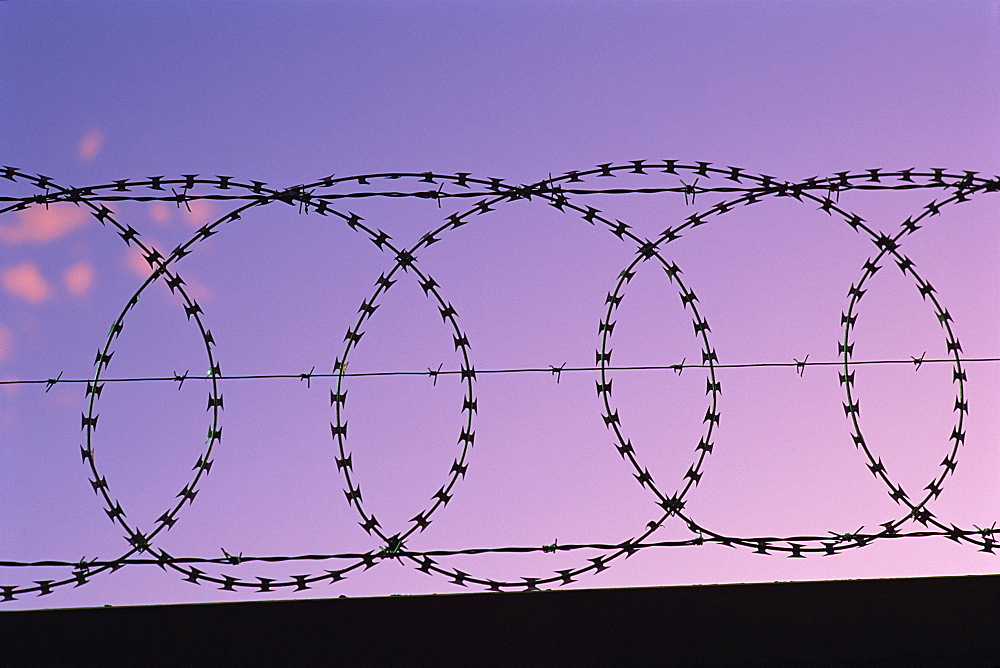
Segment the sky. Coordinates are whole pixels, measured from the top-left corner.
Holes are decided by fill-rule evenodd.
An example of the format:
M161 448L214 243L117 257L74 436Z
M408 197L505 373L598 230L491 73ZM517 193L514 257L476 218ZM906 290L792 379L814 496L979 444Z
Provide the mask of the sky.
M998 556L944 536L883 538L861 547L791 559L790 545L857 544L849 535L928 530L889 494L901 487L946 526L972 532L1000 521L1000 364L973 359L1000 357L1000 214L996 191L962 191L958 177L974 171L980 185L1000 174L1000 4L994 1L762 2L64 2L0 1L0 164L18 168L0 179L0 198L39 198L24 209L0 200L0 587L4 609L433 593L525 589L560 572L586 571L539 587L620 587L994 573ZM768 194L753 202L715 188L834 178L847 171L850 185L899 185L905 170L953 175L921 189L810 189L813 199ZM205 562L91 567L81 586L35 584L73 579L80 568L35 562L102 563L165 554ZM378 556L398 534L414 553L520 546L531 552L438 555L427 561ZM568 545L687 541L700 535L743 539L637 549L559 549ZM852 364L853 381L841 382L846 319L854 361L897 360L892 364ZM43 196L101 184L90 207ZM345 554L369 557L256 562L241 557ZM154 248L168 261L157 276L142 255ZM664 500L683 501L683 517L664 515ZM615 367L653 366L659 369L595 369L603 353ZM144 554L126 538L154 533ZM882 234L899 247L885 253L874 243ZM657 254L642 256L642 243L657 239ZM630 193L573 193L611 188Z

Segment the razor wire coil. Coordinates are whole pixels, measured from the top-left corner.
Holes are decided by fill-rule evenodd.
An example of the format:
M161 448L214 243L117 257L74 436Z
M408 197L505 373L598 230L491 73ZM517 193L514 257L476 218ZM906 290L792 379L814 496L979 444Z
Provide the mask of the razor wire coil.
M230 591L305 590L394 559L463 587L472 584L492 591L529 590L572 583L580 576L605 570L611 562L643 549L716 544L800 558L813 554L831 555L886 539L945 537L992 554L997 546L996 527L965 529L938 519L929 508L954 470L965 438L967 363L1000 361L998 357L964 357L949 313L911 260L901 252L902 242L942 209L1000 189L1000 176L986 177L974 171L869 169L792 182L705 162L635 160L568 172L530 184L512 185L499 178L477 178L468 173L388 172L326 178L277 190L260 181L239 181L230 176L126 179L82 188L61 186L47 176L30 174L12 167L0 167L0 179L28 185L37 192L28 196L0 195L0 214L63 202L87 207L94 219L141 253L151 272L121 310L96 357L93 378L4 379L0 384L86 384L87 410L81 415L81 458L108 517L124 532L127 545L121 555L111 559L0 561L0 567L62 567L72 570L66 578L0 586L0 601L10 601L32 593L44 595L66 585L79 586L129 565L154 564L196 584L209 583ZM615 447L639 485L653 496L659 512L629 540L621 542L412 551L405 541L429 528L435 514L449 504L468 469L475 433L477 373L571 373L580 371L598 372L597 391L605 427L614 435ZM686 495L701 480L720 420L718 368L791 367L801 374L809 366L837 366L853 443L902 512L875 531L803 536L729 536L698 522L686 507ZM176 263L226 225L238 222L245 211L279 202L343 222L393 260L391 268L380 274L369 297L364 300L331 372L224 375L204 312L175 269ZM344 479L346 500L357 511L361 528L381 546L368 552L319 554L200 557L172 555L154 545L157 536L175 525L185 504L193 504L222 438L220 380L311 379L332 378L330 427L337 469ZM607 296L594 365L477 369L473 364L469 340L458 324L456 308L444 298L437 281L417 265L420 252L455 230L509 202L534 199L607 231L634 248L634 257ZM664 256L663 249L686 233L727 213L773 198L788 198L813 206L870 238L875 250L848 291L838 360L774 362L720 363L695 292L682 280L682 268ZM462 426L457 439L458 452L438 492L404 526L387 529L366 509L347 436L345 379L380 375L458 375L462 383ZM207 436L191 477L148 532L134 526L97 465L94 440L101 392L107 383L146 382L186 382L189 378L209 384ZM869 364L911 364L918 368L923 364L950 364L955 392L955 418L949 451L929 485L913 495L893 481L881 460L870 450L859 423L860 401L855 392L853 367ZM662 490L637 457L613 402L613 372L643 369L680 372L695 367L707 372L704 429L681 487ZM461 361L456 370L348 372L348 363L384 295L403 278L416 280L424 295L436 305ZM205 376L115 377L107 376L115 342L143 292L159 280L180 297L187 320L194 323L205 349L209 372ZM700 360L670 365L613 366L614 317L638 268L646 262L658 263L679 295L700 349ZM852 334L858 318L857 307L875 273L891 263L909 278L942 327L947 357L855 360ZM198 200L224 201L236 206L165 255L141 239L138 230L120 221L106 203L168 201L180 207ZM473 201L407 248L354 213L334 207L361 198L415 198L450 204ZM644 195L663 193L682 195L687 205L708 192L725 197L651 239L639 237L630 226L583 202L590 195ZM570 568L514 580L493 579L446 566L443 559L457 555L571 552L593 549L604 553ZM890 235L874 230L863 218L839 206L841 191L924 190L942 192ZM337 562L335 567L280 579L202 572L197 563L237 567L260 562ZM677 179L675 184L636 188L586 187L593 181L622 174ZM692 535L685 540L655 541L650 537L668 521L681 523ZM391 182L415 185L409 189L371 189Z

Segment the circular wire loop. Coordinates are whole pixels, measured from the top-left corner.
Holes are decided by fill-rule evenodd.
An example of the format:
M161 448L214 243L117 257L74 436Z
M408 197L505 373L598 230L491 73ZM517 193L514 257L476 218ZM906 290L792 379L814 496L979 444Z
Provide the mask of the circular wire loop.
M87 384L88 407L81 420L87 440L81 454L93 477L90 482L112 521L124 530L130 547L120 558L77 563L70 578L0 586L0 600L14 600L25 593L47 594L59 586L84 584L100 573L114 571L129 563L152 562L183 574L190 583L212 582L225 590L248 589L264 592L282 588L305 589L320 581L337 582L360 567L365 570L388 558L405 559L421 571L447 576L455 585L477 584L492 590L532 590L548 584L565 585L586 573L604 571L611 561L651 545L644 541L674 515L693 533L692 539L655 545L692 545L708 543L748 547L759 553L777 552L798 558L810 553L833 554L899 534L900 527L911 520L952 539L994 551L994 529L965 530L942 522L927 508L955 468L968 410L960 346L949 314L910 259L900 253L901 241L947 205L968 201L971 195L1000 191L1000 178L986 179L973 172L867 170L792 183L710 163L642 160L571 172L530 185L511 186L499 179L476 179L469 174L385 173L322 179L313 183L275 190L258 181L243 183L224 176L125 180L84 188L67 188L10 167L0 168L0 178L27 183L43 193L29 197L0 197L0 213L52 202L73 202L87 206L95 218L141 252L151 272L120 313L96 359L94 379ZM473 415L477 409L469 341L457 323L457 310L441 296L437 282L415 265L419 251L502 203L536 197L563 212L574 212L591 225L602 224L620 240L636 244L636 255L608 296L597 359L600 376L597 387L606 426L615 434L617 450L633 469L636 480L654 495L662 513L633 538L614 545L551 546L414 553L406 549L405 539L429 526L431 516L450 501L459 478L465 476L469 451L474 442ZM348 567L279 580L207 574L192 564L306 559L293 557L204 559L175 557L153 547L153 538L175 524L184 504L193 502L223 432L219 420L224 401L217 382L223 377L200 305L191 297L172 265L247 209L277 202L298 206L300 212L336 216L394 258L391 270L380 275L371 298L364 301L335 367L337 385L330 398L336 416L330 430L337 447L336 465L347 483L346 496L361 518L360 526L383 542L381 548L358 555L315 555L309 558L348 558ZM665 258L661 250L686 231L733 210L773 197L788 197L814 205L869 236L879 252L864 264L861 277L848 291L848 305L841 317L845 335L838 345L843 363L839 377L846 394L845 415L850 420L853 443L864 452L870 471L887 486L891 498L907 510L902 517L883 523L881 532L789 538L734 537L716 533L694 521L685 510L687 494L700 480L719 420L718 402L722 387L715 374L718 358L708 339L709 326L698 310L696 294L681 281L679 267ZM349 355L356 348L381 298L403 273L415 277L426 296L434 301L461 357L464 423L457 441L462 448L440 490L401 532L386 531L367 510L352 474L352 454L347 445L345 372ZM94 437L104 376L127 317L147 287L159 279L179 294L188 319L198 328L208 359L210 421L205 447L193 469L194 475L148 533L133 526L96 465ZM851 337L866 284L889 258L912 280L943 328L957 391L951 448L919 502L892 481L882 461L873 454L859 426L860 401L855 395ZM657 261L677 288L684 308L690 312L708 374L706 427L682 487L670 495L663 493L637 458L611 400L610 360L614 315L638 266L647 261ZM240 202L238 207L203 228L165 257L139 239L138 231L117 221L105 201L190 201L198 198ZM456 198L475 198L474 206L451 216L408 249L399 249L383 231L367 226L359 216L332 209L329 202L360 197L417 197L441 202ZM651 240L641 239L623 222L609 219L597 209L570 201L592 193L620 194L676 192L692 203L697 194L713 192L737 195L690 217ZM431 556L532 551L551 552L583 548L603 550L604 554L579 567L512 581L494 580L443 567ZM918 188L954 191L942 201L932 201L891 236L875 232L863 219L839 206L839 193L851 190L899 190ZM677 177L679 184L649 188L582 190L574 184L622 173L644 175L654 173ZM358 189L385 180L427 183L426 189L378 191ZM738 185L696 186L700 179L720 178ZM197 186L214 189L209 195L190 195ZM338 193L334 188L357 184L355 189ZM170 186L173 199L159 193ZM154 194L135 195L140 187Z

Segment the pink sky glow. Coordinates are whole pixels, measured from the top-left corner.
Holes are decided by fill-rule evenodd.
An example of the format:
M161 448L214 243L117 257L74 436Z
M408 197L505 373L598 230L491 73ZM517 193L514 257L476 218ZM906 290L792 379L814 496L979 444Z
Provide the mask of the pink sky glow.
M697 2L270 2L72 3L0 1L0 164L17 167L0 184L0 332L0 592L30 590L0 604L3 609L488 590L461 578L522 584L591 566L559 587L606 587L996 573L998 555L946 536L888 537L829 556L789 552L819 536L838 546L900 520L899 533L923 530L879 475L926 504L943 527L990 532L1000 513L1000 362L1000 318L1000 208L995 190L983 186L1000 172L1000 19L991 1ZM22 564L139 558L125 536L132 530L152 537L152 553L202 559L200 587L176 568L136 563L40 594L34 583L74 578L74 567ZM564 550L555 546L686 541L698 533L662 505L673 498L704 534L745 540L646 548L603 564L612 548ZM434 556L446 576L378 551L409 528L403 549L419 552L521 546L534 552ZM832 179L846 171L852 187L739 200L748 184ZM563 207L543 188L480 207L495 178L502 189L551 180L569 193ZM54 202L52 194L92 186L101 202ZM239 556L366 555L270 563L240 560ZM845 322L849 323L853 379L841 380ZM300 589L294 578L348 570ZM659 367L595 370L604 349L615 367ZM169 266L145 288L157 257ZM710 349L720 368L698 367ZM332 377L346 353L348 376Z

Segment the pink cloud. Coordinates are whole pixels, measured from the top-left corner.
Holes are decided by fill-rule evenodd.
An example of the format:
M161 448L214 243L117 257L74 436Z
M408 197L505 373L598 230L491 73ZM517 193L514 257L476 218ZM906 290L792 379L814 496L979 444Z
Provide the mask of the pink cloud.
M87 132L80 140L77 147L77 155L79 159L85 162L90 162L99 154L104 142L104 133L96 128Z
M10 360L13 354L14 346L14 333L10 328L0 324L0 363Z
M169 223L171 215L170 208L165 202L157 201L150 204L150 218L156 223L160 225L165 225Z
M124 264L132 273L141 278L145 278L149 276L152 270L150 266L146 261L141 251L137 248L132 247L128 250L124 260Z
M9 226L0 225L0 243L12 244L27 243L46 243L62 238L87 221L88 215L85 209L69 204L55 204L48 207L36 206L17 212L15 223Z
M70 267L64 274L64 283L69 292L76 296L83 296L89 292L94 282L94 272L93 268L89 263L81 262Z
M197 280L191 279L186 282L187 291L190 296L197 301L204 302L209 302L213 300L215 295L214 291L207 285Z
M33 304L38 304L48 299L51 295L51 289L35 264L26 262L3 270L2 275L2 285L11 295L19 297Z
M213 219L214 208L210 202L206 200L193 200L186 203L189 208L182 208L184 219L187 224L193 227L198 227Z

